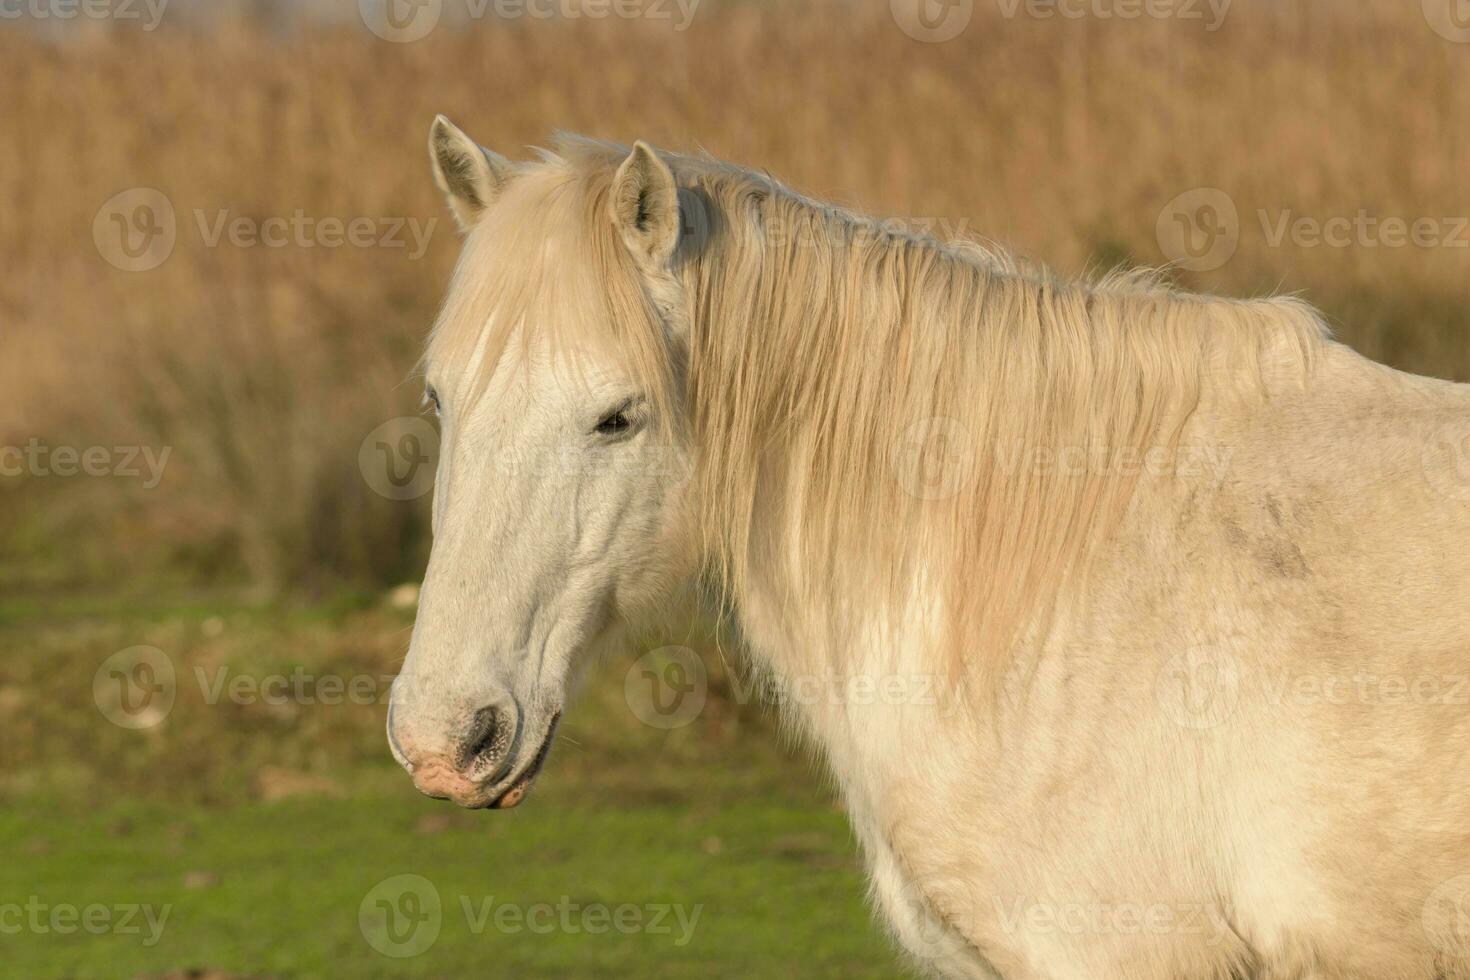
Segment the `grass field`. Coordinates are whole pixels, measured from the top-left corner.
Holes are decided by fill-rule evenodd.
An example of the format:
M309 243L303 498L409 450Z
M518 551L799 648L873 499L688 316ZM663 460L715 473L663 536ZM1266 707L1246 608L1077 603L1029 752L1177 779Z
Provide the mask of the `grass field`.
M0 866L0 913L0 948L7 976L170 976L194 968L241 976L526 976L531 977L896 976L902 969L865 909L863 883L849 829L809 762L778 747L758 706L740 704L718 680L704 712L687 727L661 732L639 723L622 701L625 663L604 664L588 685L530 802L504 813L466 811L419 796L387 755L375 687L412 612L351 596L332 608L294 609L208 596L159 604L145 601L6 604L0 629L0 712L6 728L0 822L7 858ZM177 671L172 709L158 725L141 731L118 728L93 702L89 679L112 650L140 643L165 651ZM423 878L440 903L432 943L401 922L397 943L359 922L363 904L383 898L398 909L400 875ZM94 935L65 916L103 905L115 927ZM270 677L288 678L300 676L288 705L266 704ZM364 683L356 699L331 695L332 677ZM154 929L143 911L124 918L130 905L154 909Z
M481 814L439 817L402 787L336 799L298 799L213 810L123 799L78 808L34 798L0 816L0 832L19 845L0 870L0 892L16 903L36 896L48 910L60 904L149 905L159 910L152 920L139 913L134 934L117 912L118 930L99 935L51 931L3 940L6 973L29 977L165 975L182 967L219 969L244 976L367 976L698 977L715 976L883 977L897 974L893 955L877 935L859 899L861 884L843 818L833 810L753 801L706 807L692 788L690 800L632 806L589 799L579 792L551 792L533 808L501 820ZM430 882L441 904L437 935L387 940L376 950L359 922L360 906L386 881L395 906L394 877L412 874Z

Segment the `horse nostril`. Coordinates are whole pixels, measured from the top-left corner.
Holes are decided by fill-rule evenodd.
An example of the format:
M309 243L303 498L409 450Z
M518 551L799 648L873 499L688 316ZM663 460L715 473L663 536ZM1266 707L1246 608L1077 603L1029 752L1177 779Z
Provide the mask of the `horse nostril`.
M478 710L473 717L462 743L462 748L458 761L460 769L473 777L482 777L499 762L508 759L508 750L514 728L496 707L490 706Z

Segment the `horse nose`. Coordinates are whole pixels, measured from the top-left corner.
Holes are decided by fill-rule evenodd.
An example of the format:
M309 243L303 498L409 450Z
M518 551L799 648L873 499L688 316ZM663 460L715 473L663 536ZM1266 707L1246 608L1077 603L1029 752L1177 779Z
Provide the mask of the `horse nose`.
M519 714L512 705L502 703L483 706L464 715L464 720L447 732L427 733L415 732L411 723L406 723L401 712L390 711L389 741L395 755L410 773L417 788L426 795L463 802L476 798L481 790L503 777L513 757Z

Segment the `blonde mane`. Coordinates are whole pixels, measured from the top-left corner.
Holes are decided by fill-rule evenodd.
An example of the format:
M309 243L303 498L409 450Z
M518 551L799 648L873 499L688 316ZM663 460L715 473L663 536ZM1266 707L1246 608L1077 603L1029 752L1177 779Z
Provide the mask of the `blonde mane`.
M738 609L756 580L775 585L804 623L819 622L826 650L845 650L878 610L926 609L951 670L968 664L990 673L1046 614L1127 509L1139 472L1116 461L1174 443L1198 401L1209 364L1251 375L1266 341L1284 337L1306 366L1325 333L1319 318L1294 300L1232 301L1177 292L1146 275L1109 275L1094 281L1063 281L974 242L943 242L804 198L766 176L703 157L664 155L681 188L684 234L674 267L689 308L659 311L611 225L607 197L623 148L570 136L520 171L468 240L449 299L429 342L428 362L492 365L510 334L523 326L551 331L568 351L611 345L670 424L669 437L686 440L696 465L690 488L697 546L723 596ZM1032 465L1066 450L1103 465Z

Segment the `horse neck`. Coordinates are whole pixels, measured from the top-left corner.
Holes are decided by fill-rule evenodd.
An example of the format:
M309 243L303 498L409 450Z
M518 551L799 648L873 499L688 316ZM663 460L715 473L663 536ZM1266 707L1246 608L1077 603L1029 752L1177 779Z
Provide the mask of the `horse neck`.
M1043 625L1092 549L1121 518L1137 478L1136 467L1034 472L1035 453L1072 449L1140 452L1171 444L1198 403L1209 359L1218 355L1225 376L1256 375L1264 338L1282 339L1296 364L1321 333L1318 321L1287 303L1227 304L1127 282L1062 283L1005 272L1003 264L898 235L865 252L831 239L775 248L736 225L720 252L691 265L684 284L690 295L690 408L700 473L694 497L705 550L730 601L745 613L773 672L793 678L841 678L915 670L953 677L956 658L971 657L998 676L1017 637ZM893 454L909 425L953 420L971 458L948 500L896 492Z
M878 597L871 578L842 568L842 555L807 546L813 533L793 499L798 492L850 492L874 501L871 526L842 529L853 554L898 514L878 512L882 481L893 479L883 447L859 449L871 457L867 486L813 487L803 477L821 426L807 427L802 421L772 427L750 454L721 455L732 441L721 428L730 384L771 412L786 402L797 412L831 412L834 399L856 398L862 385L893 387L874 375L845 395L836 387L806 399L783 390L782 379L810 378L797 361L813 352L764 350L759 305L751 295L718 295L710 290L750 288L750 282L729 282L715 270L700 267L687 277L694 330L743 330L746 344L713 344L722 338L696 337L692 339L691 405L704 471L696 481L706 508L695 507L695 523L716 530L703 541L707 560L776 699L790 719L822 744L839 772L865 766L863 718L869 734L881 730L905 709L930 715L954 678L934 659L942 644L935 640L934 595L925 592L910 542L896 547L880 561L867 560L904 584ZM806 303L814 331L833 318L808 296L792 297L772 290L760 298L761 303ZM750 260L759 243L738 242L718 260L736 265ZM834 264L815 271L818 276L840 274L844 254L819 252L816 257ZM886 371L920 371L933 361L883 362ZM987 271L956 266L956 272L982 279ZM848 304L870 305L866 295L844 296ZM726 312L720 322L698 320L712 311ZM860 280L854 288L880 290L881 283ZM737 507L729 507L730 493L744 494ZM822 348L822 337L809 337L813 351ZM856 701L865 705L856 716L847 709ZM752 377L756 371L776 371L776 377ZM751 483L740 467L755 469Z

